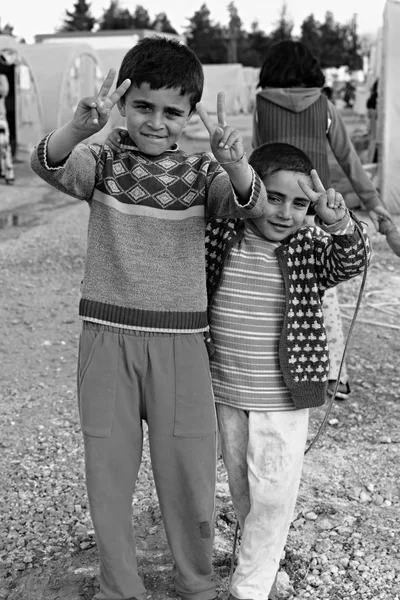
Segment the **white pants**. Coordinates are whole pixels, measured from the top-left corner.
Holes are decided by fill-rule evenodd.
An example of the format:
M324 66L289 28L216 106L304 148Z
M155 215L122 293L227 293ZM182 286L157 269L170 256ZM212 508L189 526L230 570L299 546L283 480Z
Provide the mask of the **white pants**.
M338 288L334 287L326 291L324 295L322 306L328 343L329 359L330 363L329 380L335 381L338 379L340 366L344 349L345 343L337 289ZM344 362L340 378L340 381L345 384L348 382L348 376L345 362Z
M237 599L267 600L277 573L281 556L285 545L295 506L299 488L308 428L308 409L282 412L269 412L247 411L217 403L217 413L221 437L222 452L228 475L229 486L233 504L242 533L242 538L238 556L238 564L232 579L231 592Z

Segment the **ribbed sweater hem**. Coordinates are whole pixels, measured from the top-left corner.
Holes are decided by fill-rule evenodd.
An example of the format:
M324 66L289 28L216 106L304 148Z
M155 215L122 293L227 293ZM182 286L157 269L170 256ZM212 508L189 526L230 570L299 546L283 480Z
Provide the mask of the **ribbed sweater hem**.
M326 400L327 386L327 381L325 382L298 382L300 383L287 382L292 398L294 404L297 409L310 408L324 405Z
M79 315L82 319L104 324L141 330L145 331L174 332L180 333L187 332L202 332L208 329L207 311L191 312L178 311L174 312L160 311L153 311L119 306L95 301L82 298L79 305Z

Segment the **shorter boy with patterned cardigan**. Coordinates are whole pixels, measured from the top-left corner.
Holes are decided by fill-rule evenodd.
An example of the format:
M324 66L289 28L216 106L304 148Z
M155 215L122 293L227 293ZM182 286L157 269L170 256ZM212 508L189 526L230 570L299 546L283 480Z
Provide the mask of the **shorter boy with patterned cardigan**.
M324 404L329 370L328 347L321 304L325 290L364 272L370 257L370 247L362 226L349 212L341 195L332 189L325 190L308 156L299 149L284 142L261 145L251 156L249 161L264 183L269 197L264 216L250 220L210 220L207 227L206 246L211 340L214 352L211 358L211 370L219 424L223 457L227 471L231 496L242 534L237 567L232 579L230 600L263 600L273 597L272 589L292 518L298 492L307 435L309 408ZM317 226L303 226L310 202L315 210Z

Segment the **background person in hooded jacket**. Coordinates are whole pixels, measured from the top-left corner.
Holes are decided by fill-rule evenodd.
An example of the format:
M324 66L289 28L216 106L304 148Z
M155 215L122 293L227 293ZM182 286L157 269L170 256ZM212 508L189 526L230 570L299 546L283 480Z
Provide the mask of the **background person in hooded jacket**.
M261 89L256 96L253 125L253 149L265 143L284 142L297 146L309 156L325 188L331 187L328 157L328 145L362 203L368 211L376 229L379 229L379 216L391 219L390 215L381 203L379 194L367 175L352 143L343 120L334 105L322 91L325 84L325 77L316 58L302 41L285 40L273 44L267 53L260 74L259 86ZM337 379L344 346L344 338L336 287L325 294L323 309L328 338L330 359L329 390L333 391ZM341 374L341 384L336 395L337 399L344 399L350 391L345 364Z

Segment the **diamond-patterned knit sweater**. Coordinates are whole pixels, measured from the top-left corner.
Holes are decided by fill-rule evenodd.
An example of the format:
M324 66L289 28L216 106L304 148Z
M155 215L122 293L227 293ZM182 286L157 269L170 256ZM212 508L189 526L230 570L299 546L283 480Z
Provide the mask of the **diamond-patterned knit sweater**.
M256 217L262 214L267 195L261 180L254 172L250 200L243 206L236 197L228 176L210 153L187 154L176 147L158 156L148 156L140 152L130 141L122 146L122 151L116 154L107 146L78 144L63 163L55 167L47 166L47 136L31 153L31 167L40 177L59 190L87 202L90 209L86 261L79 312L82 319L137 330L180 333L205 331L208 326L204 244L206 219L210 217Z
M322 300L325 290L362 273L369 262L371 254L370 245L366 232L366 227L352 215L353 220L363 232L362 236L357 227L350 234L335 234L335 226L326 227L329 232L323 230L324 225L319 221L320 227L305 226L283 242L275 251L284 281L286 303L279 345L279 364L296 409L323 405L325 401L329 369L328 345L322 310ZM243 221L232 219L225 220L211 219L207 225L206 238L207 282L210 307L223 277L224 262L233 244L239 244L244 234ZM347 230L346 224L341 221L336 231ZM207 344L212 347L212 329Z

